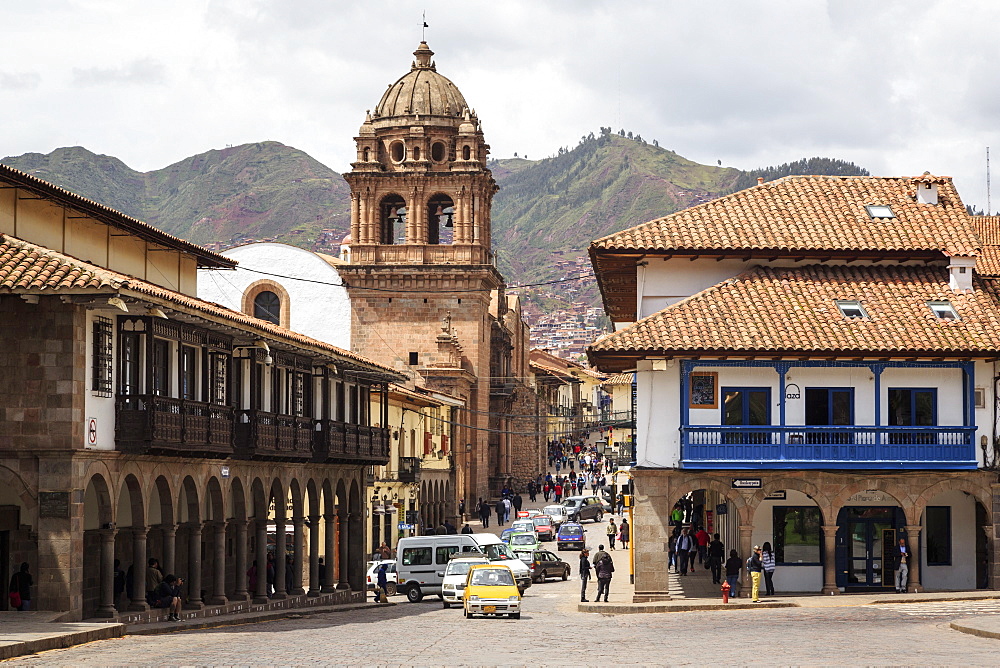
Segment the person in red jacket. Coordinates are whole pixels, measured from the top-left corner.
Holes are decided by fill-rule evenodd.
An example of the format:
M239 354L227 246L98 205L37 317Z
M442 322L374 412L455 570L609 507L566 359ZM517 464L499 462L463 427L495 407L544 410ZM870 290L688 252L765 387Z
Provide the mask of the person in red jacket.
M704 563L707 558L707 547L711 540L709 535L701 525L695 534L695 538L697 542L698 552L698 559L699 563Z
M555 502L557 503L561 502L563 492L563 488L561 483L557 483L554 490L555 498Z

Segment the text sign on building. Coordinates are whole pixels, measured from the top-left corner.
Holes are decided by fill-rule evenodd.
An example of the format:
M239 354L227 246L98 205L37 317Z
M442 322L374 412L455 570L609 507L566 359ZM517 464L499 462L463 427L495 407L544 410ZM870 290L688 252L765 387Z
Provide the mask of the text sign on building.
M38 505L40 518L69 518L70 514L70 496L68 492L39 492L38 497Z
M762 487L762 479L758 478L741 478L737 479L732 479L732 489L757 489Z

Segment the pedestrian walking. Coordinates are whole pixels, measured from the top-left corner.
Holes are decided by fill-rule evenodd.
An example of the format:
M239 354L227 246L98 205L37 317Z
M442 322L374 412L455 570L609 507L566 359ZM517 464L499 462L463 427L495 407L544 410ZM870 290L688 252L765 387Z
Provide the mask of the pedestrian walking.
M897 593L906 593L908 584L908 568L909 552L905 537L899 537L898 544L894 547L895 585L895 589Z
M587 585L591 576L591 564L589 560L589 550L583 549L580 556L579 563L579 570L581 582L581 602L589 602L586 596L586 591Z
M668 539L668 569L673 568L675 572L679 572L679 566L676 553L676 544L681 530L679 525L675 525Z
M508 496L503 499L503 504L505 517L504 519L505 523L511 521L513 505L511 500Z
M675 504L675 505L671 513L671 523L676 526L681 526L683 522L683 512L679 504Z
M375 594L375 602L389 603L387 587L387 576L388 564L382 563L377 570Z
M759 602L759 591L763 568L761 553L761 547L755 545L751 556L747 562L747 567L751 577L752 583L752 587L751 596L754 603Z
M611 550L615 550L615 544L616 542L618 529L613 517L609 522L609 523L606 529L606 532Z
M773 585L773 574L776 568L774 556L770 542L764 542L762 548L762 557L763 575L765 583L765 596L775 596L775 591Z
M698 563L703 564L707 558L707 548L710 542L710 536L705 530L703 526L699 526L694 536L697 543ZM694 570L693 565L693 558L692 561L692 570Z
M696 546L696 542L690 534L688 529L684 529L678 537L676 543L676 557L678 562L678 566L681 576L687 576L689 559Z
M617 514L624 516L625 501L623 493L618 493L616 497Z
M20 566L19 570L12 575L8 588L10 605L18 611L31 611L31 588L33 584L33 580L29 570L29 563L23 562Z
M461 534L470 534L474 533L472 528L471 527L467 522L463 527L461 531Z
M512 503L515 513L519 513L522 507L523 503L523 499L519 494L515 494L512 499Z
M497 521L499 526L504 526L505 522L505 506L504 499L501 499L496 502L495 508L497 517Z
M609 554L605 553L603 558L595 565L595 569L598 581L598 585L597 596L595 600L600 601L602 592L604 596L604 602L608 602L610 584L614 570L614 565Z
M713 539L708 548L708 558L713 580L713 584L721 584L721 574L723 563L725 559L725 550L724 545L720 539L719 533L715 533Z
M561 483L557 482L554 489L555 499L555 503L560 503L562 498L563 492L563 487Z
M737 550L733 549L729 552L730 556L725 565L726 580L730 587L730 596L734 598L738 597L739 583L739 578L743 563L738 554Z
M545 502L549 502L552 488L551 485L548 481L543 485L542 492L543 490L543 495Z
M622 545L622 549L628 549L628 544L630 536L630 526L627 520L627 518L623 518L620 525L619 530L619 539Z

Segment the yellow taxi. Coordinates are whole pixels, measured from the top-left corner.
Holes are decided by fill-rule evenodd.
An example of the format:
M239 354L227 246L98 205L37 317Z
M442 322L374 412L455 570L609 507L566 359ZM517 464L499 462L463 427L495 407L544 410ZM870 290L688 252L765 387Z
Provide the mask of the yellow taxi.
M470 567L463 595L464 614L466 618L472 618L475 614L490 615L505 615L514 619L520 619L521 595L512 572L507 566L496 564L478 564Z

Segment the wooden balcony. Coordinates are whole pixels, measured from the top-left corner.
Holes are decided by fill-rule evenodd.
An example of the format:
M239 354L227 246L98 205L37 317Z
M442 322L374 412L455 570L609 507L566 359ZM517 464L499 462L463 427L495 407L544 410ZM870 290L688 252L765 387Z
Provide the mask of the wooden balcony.
M235 437L235 456L243 458L270 458L288 460L307 460L313 457L313 420L309 418L283 415L257 410L238 410L236 414Z
M194 456L229 456L233 454L233 435L234 411L230 407L173 398L150 395L119 395L116 404L116 446L119 451L135 454L164 454Z
M689 469L713 469L782 468L805 469L943 469L966 470L977 468L975 445L975 427L963 426L724 426L687 426L682 429L682 467Z
M319 428L314 431L314 461L324 462L333 461L382 465L388 463L389 455L388 429L350 424L333 420L318 420Z

